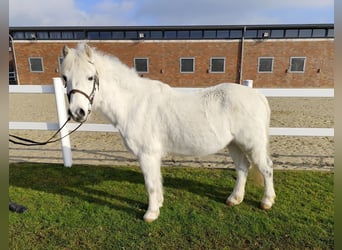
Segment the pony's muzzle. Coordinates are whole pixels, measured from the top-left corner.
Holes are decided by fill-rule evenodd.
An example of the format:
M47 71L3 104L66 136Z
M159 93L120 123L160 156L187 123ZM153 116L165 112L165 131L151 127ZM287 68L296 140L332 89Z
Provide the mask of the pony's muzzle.
M73 113L69 108L68 113L74 121L79 122L84 122L87 118L88 112L87 112L82 108L77 108Z

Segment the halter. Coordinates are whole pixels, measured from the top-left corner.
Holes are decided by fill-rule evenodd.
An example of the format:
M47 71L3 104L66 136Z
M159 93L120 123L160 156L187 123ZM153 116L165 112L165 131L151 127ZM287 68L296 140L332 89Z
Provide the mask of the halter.
M62 126L47 140L42 142L36 141L18 136L10 134L8 135L13 138L15 139L9 139L9 141L15 144L27 146L35 146L44 145L56 142L61 140L67 136L68 136L77 130L85 121L81 122L78 126L66 135L57 139L55 139L55 138L60 131L64 128L71 119L70 113L68 117L68 118ZM96 90L100 89L99 88L99 80L98 73L96 70L96 74L94 76L93 87L92 91L89 96L84 92L80 90L76 89L73 89L67 94L69 103L70 103L70 99L72 94L78 93L81 94L86 97L89 101L88 115L91 111L91 106L93 103L94 98ZM66 80L65 82L65 88L67 85ZM90 62L88 62L92 64L94 63Z
M88 113L92 112L91 111L91 106L93 103L93 102L95 95L96 90L100 89L99 88L99 82L98 73L96 70L96 74L94 76L93 84L93 88L90 94L88 95L84 92L78 89L73 89L68 93L67 94L69 103L70 103L71 95L77 93L81 94L82 95L88 99L89 103ZM65 86L66 88L66 83Z

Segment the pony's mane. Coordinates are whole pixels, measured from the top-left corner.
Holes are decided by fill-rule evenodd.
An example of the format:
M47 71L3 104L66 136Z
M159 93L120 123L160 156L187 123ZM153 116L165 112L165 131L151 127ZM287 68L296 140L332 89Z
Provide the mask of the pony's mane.
M125 64L117 57L108 53L103 52L96 49L92 47L94 62L94 64L102 69L107 71L106 74L111 71L113 78L121 77L120 80L118 78L117 84L120 84L122 88L128 89L133 88L135 89L147 87L150 88L154 85L154 90L157 90L162 87L169 86L157 80L152 80L148 78L144 78L140 77L138 73L132 68ZM84 51L84 44L80 44L80 49Z
M62 66L62 71L72 68L72 65L76 63L80 66L81 65L94 64L99 75L101 84L105 84L106 81L109 85L114 81L116 85L123 89L132 90L149 88L151 92L152 91L159 91L168 88L169 86L157 80L152 80L147 78L143 78L139 76L135 69L130 67L122 62L119 58L113 55L96 49L93 46L89 52L86 43L79 43L75 49L73 49L72 54L69 60L65 60Z
M110 69L120 73L121 76L123 70L124 73L128 73L131 75L137 76L138 78L138 75L134 69L123 63L122 62L119 58L111 54L101 51L97 50L96 48L92 47L94 62L98 67L106 68L110 67L113 69Z

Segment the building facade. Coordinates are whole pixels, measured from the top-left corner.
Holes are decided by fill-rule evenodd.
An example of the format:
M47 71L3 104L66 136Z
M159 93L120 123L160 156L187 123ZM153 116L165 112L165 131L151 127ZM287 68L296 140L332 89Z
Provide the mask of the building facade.
M63 46L75 47L79 42L86 42L91 46L117 57L124 63L133 68L143 77L160 80L175 87L201 87L210 86L224 82L231 82L240 83L244 80L249 79L254 81L254 87L291 88L330 88L334 86L334 26L330 24L312 25L213 26L113 27L16 27L10 28L9 59L10 84L51 84L53 77L59 76L59 68L62 60L61 53Z

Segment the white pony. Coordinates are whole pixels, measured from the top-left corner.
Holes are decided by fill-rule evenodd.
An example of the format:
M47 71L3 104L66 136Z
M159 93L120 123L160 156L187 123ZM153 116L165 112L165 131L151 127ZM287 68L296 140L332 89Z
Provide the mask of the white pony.
M144 216L145 222L152 222L158 218L163 202L161 167L161 158L168 154L195 155L205 155L214 153L228 146L232 158L236 166L237 178L233 192L226 200L226 205L233 206L242 202L244 198L246 179L250 162L258 168L264 178L265 190L261 203L261 209L270 209L274 203L275 197L272 163L268 151L268 135L270 119L270 109L266 98L254 89L232 83L226 83L192 92L182 92L174 90L168 85L159 81L139 77L135 71L122 63L115 57L109 56L94 49L85 44L80 44L75 50L64 46L63 51L64 57L61 72L66 84L69 98L69 113L75 121L82 122L86 121L92 107L100 110L118 129L127 148L137 157L144 176L145 184L148 195L148 209Z

